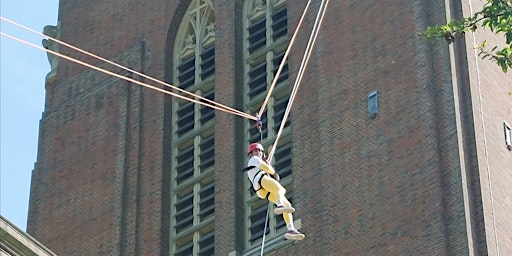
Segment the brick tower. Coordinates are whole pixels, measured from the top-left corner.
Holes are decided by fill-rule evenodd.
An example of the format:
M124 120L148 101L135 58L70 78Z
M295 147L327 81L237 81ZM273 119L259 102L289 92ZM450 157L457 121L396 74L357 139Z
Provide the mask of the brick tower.
M268 204L254 195L244 172L247 144L260 140L266 149L273 147L316 17L323 1L312 0L286 62L281 62L308 1L264 0L95 1L61 0L58 26L49 27L47 32L65 42L129 68L123 69L64 46L45 42L48 48L120 75L116 77L60 58L52 58L51 71L47 77L45 110L41 119L38 156L33 172L27 232L59 255L260 255ZM330 1L308 65L272 160L295 208L295 224L307 237L301 242L286 241L282 236L286 229L282 218L269 212L264 255L507 255L512 253L511 229L512 160L510 126L512 122L512 78L494 63L480 59L472 48L475 42L499 43L501 39L484 31L468 34L451 45L441 41L428 41L419 34L427 27L477 11L481 2L449 0L415 1L394 0L378 1ZM156 78L195 94L252 115L258 112L279 67L283 68L261 118L263 127L261 135L250 119L168 95L179 91L150 78Z

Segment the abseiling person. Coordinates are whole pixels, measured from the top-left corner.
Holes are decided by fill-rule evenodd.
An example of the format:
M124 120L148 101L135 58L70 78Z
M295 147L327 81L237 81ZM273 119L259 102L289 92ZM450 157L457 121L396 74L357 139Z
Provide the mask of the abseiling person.
M279 183L279 175L269 163L263 158L264 152L263 146L259 143L253 143L249 145L247 152L249 159L247 168L246 168L248 177L252 184L253 188L256 192L257 196L263 199L267 198L270 201L276 205L274 212L276 215L282 214L288 230L284 236L286 239L293 240L300 240L304 239L305 235L296 230L293 223L293 214L295 210L285 195L287 190Z

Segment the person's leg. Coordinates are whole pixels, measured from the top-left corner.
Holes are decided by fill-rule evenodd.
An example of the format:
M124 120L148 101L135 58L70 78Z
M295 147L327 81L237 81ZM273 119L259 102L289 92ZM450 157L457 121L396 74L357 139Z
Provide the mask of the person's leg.
M263 175L260 182L261 186L266 190L273 194L277 195L280 199L284 198L285 192L286 194L286 189L277 181L275 179L271 178L267 175Z
M292 213L290 212L285 212L281 214L283 214L283 218L286 224L288 230L294 230L293 217ZM275 202L276 202L277 197L276 195L271 193L268 198L270 201L276 204ZM290 207L291 207L291 204L285 197L283 201L283 205Z
M289 230L285 233L284 237L287 239L292 240L301 240L305 238L305 235L295 229L293 221L293 217L292 213L288 213L287 212L283 213L283 218L286 224L287 230ZM291 208L291 205L289 201L285 198L285 200L284 204L290 206Z
M266 197L269 196L269 192L262 188L260 188L257 192L256 190L256 194L259 198L264 199L268 198Z
M270 193L268 197L271 202L277 205L274 211L275 214L289 213L293 213L295 211L288 200L287 200L285 196L286 190L280 183L273 179L265 175L262 178L260 182L262 188Z
M268 200L277 205L282 207L281 208L277 207L274 212L277 214L282 214L288 231L285 233L284 238L292 240L300 240L304 239L305 235L296 230L294 226L293 220L293 216L292 214L294 211L293 207L291 207L291 204L283 194L282 198L277 192L270 192L268 196ZM263 189L261 189L257 192L264 191L266 196L266 191ZM263 178L262 181L262 187L265 188L263 185ZM276 186L282 186L278 183ZM268 188L272 186L266 186ZM269 179L271 178L266 177ZM285 192L284 188L283 189Z

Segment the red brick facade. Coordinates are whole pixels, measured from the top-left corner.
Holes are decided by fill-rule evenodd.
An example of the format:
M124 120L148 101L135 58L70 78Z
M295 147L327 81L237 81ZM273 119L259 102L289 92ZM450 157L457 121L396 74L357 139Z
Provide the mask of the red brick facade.
M476 58L472 48L474 35L477 42L494 35L480 33L469 35L448 47L444 41L428 41L419 34L428 26L446 22L447 11L452 17L467 16L470 7L457 1L425 1L330 1L318 39L292 110L294 193L295 218L301 221L306 240L279 248L268 255L489 255L512 254L512 222L507 214L512 211L512 153L504 145L503 122L512 123L512 76L502 72L496 64ZM59 255L170 255L170 152L172 148L170 96L61 60L55 80L46 85L46 107L41 121L38 158L33 174L29 214L28 233ZM60 2L61 40L162 80L172 78L172 46L180 22L190 1L122 1L106 2L69 0ZM238 140L244 132L241 118L218 112L216 118L215 152L216 188L215 255L243 252L243 202L240 182L247 182L239 170L245 163L245 142ZM240 88L242 81L243 1L215 1L214 2L216 38L215 101L241 109ZM304 25L288 61L291 79L295 79L312 26ZM288 32L293 32L307 1L288 1ZM372 119L368 112L368 93L378 90L378 115ZM306 23L313 24L320 1L314 1ZM122 70L105 66L118 73L145 82L149 81ZM60 53L79 58L77 53L61 46ZM79 57L94 63L99 62L89 57Z

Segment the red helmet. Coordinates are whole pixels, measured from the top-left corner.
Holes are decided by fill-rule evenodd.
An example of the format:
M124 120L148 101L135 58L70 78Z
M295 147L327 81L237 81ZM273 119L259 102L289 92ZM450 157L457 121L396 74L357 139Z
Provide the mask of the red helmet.
M262 151L264 151L264 150L263 146L259 143L253 143L249 145L247 152L247 154L249 154L256 149L258 149Z

